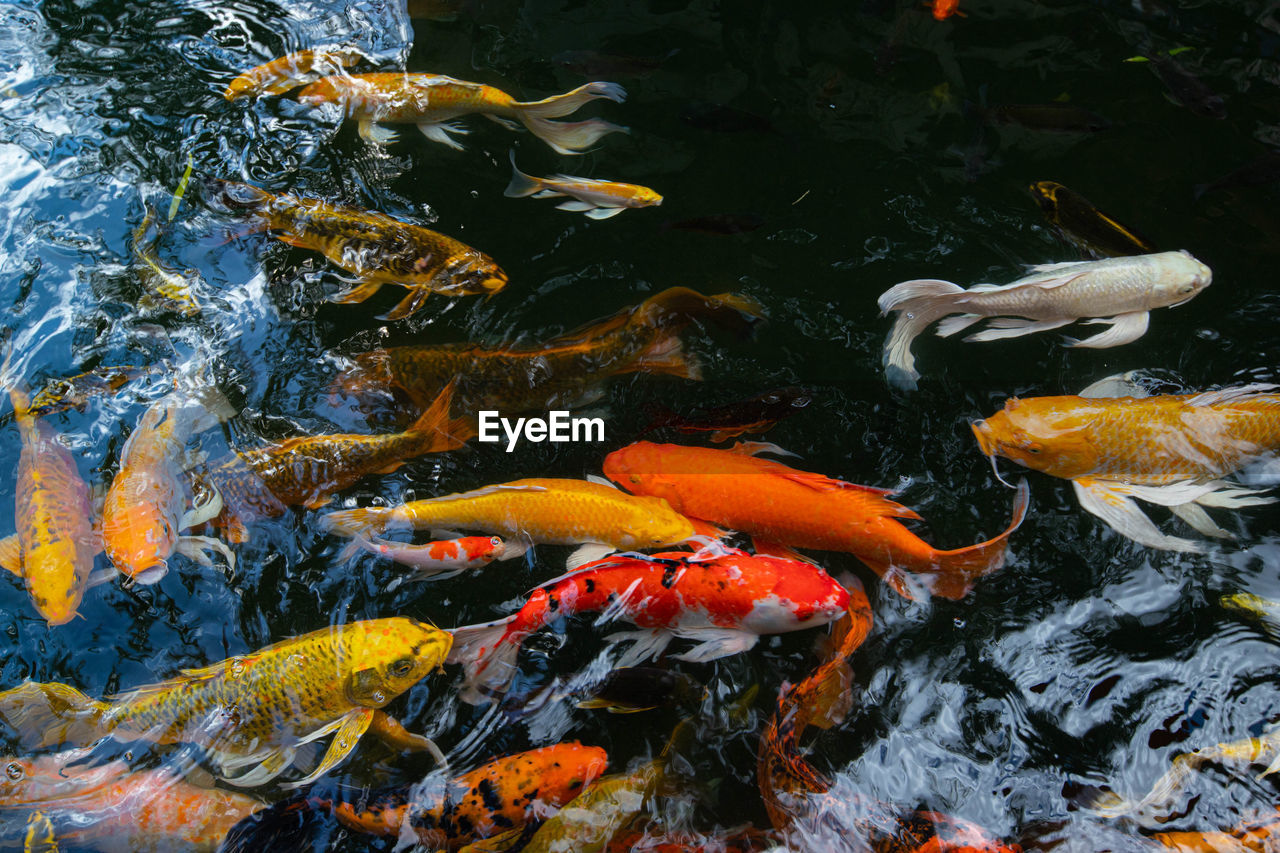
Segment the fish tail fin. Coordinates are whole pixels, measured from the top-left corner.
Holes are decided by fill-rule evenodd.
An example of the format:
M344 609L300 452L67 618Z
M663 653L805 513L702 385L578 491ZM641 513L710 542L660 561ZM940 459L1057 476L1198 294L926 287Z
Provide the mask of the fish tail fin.
M348 537L363 535L367 536L371 531L380 531L385 525L392 508L386 507L369 507L331 512L323 516L320 521L322 527L331 534Z
M592 100L606 98L622 104L626 98L626 91L620 84L596 81L586 84L566 93L533 102L518 102L513 105L522 118L550 119L566 116Z
M885 345L883 361L891 383L907 388L914 388L920 375L915 369L910 347L914 339L935 321L955 312L954 304L956 295L964 292L963 288L951 282L927 279L907 281L895 285L880 296L878 302L882 315L894 312L898 314Z
M59 682L44 683L26 682L17 687L0 693L0 720L20 734L25 744L29 741L32 748L68 744L85 745L107 734L100 723L110 704L92 699L73 687Z
M521 120L528 130L541 139L559 153L567 155L579 154L591 146L602 137L613 132L630 133L628 128L597 118L579 122L560 122L521 113Z
M682 325L696 319L705 319L732 331L744 334L750 330L755 322L764 317L764 310L760 303L751 297L742 294L728 293L705 295L684 287L673 287L653 296L635 311L634 320L647 325L663 327Z
M516 618L514 614L499 620L451 630L454 641L445 663L457 663L463 665L466 677L460 697L469 704L477 705L491 701L494 695L505 692L516 672L516 663L521 645L519 639L507 639L509 628Z
M449 419L456 385L456 379L450 382L440 393L436 399L408 429L409 432L423 437L429 446L428 452L439 452L456 449L462 446L477 434L475 426L470 418Z
M513 173L511 180L503 194L508 197L526 197L539 191L542 187L541 180L522 172L516 165L514 150L510 150L510 157Z

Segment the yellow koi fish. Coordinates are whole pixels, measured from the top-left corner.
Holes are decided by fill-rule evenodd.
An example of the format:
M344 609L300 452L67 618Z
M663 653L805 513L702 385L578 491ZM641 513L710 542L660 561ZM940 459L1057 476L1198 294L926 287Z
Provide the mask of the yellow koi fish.
M244 72L231 81L224 93L224 97L229 101L241 97L282 94L326 75L338 73L358 63L365 56L356 50L324 50L304 49L284 56Z
M366 730L402 749L439 751L427 738L411 734L381 709L444 662L452 644L452 635L411 619L399 617L356 622L323 629L203 668L183 671L178 677L98 701L65 684L28 682L0 694L0 718L39 747L88 743L108 735L120 740L145 740L160 744L197 743L208 750L221 778L241 787L265 784L293 763L298 747L333 733L334 737L322 761L310 775L292 786L308 784L332 769L350 754ZM251 764L255 768L233 775Z
M584 178L561 174L548 178L533 177L520 171L516 165L514 151L510 152L513 176L503 195L510 197L526 197L531 195L535 198L571 196L573 200L561 202L556 209L583 213L590 218L600 220L614 216L626 209L661 205L663 197L648 187L631 184Z
M446 235L381 214L288 195L275 195L250 185L210 179L206 185L216 207L257 217L257 230L274 230L276 238L290 245L322 252L334 264L355 275L358 283L347 290L329 297L329 301L340 303L362 302L377 293L385 283L394 283L409 288L409 295L379 319L394 320L404 318L419 310L433 291L452 297L467 295L492 295L507 285L507 275L490 257Z
M569 92L534 102L518 102L501 89L440 75L394 72L324 77L299 92L298 101L315 106L331 102L340 105L348 117L357 119L360 135L372 144L385 145L395 142L399 135L378 123L414 123L427 138L459 150L463 147L449 134L467 134L467 129L448 120L465 115L478 113L512 130L521 124L561 154L578 154L610 132L629 132L625 128L597 118L579 122L557 122L550 119L566 116L592 100L603 98L622 103L627 92L616 83L591 82Z
M170 307L186 316L199 315L201 308L196 293L200 283L199 274L191 270L184 273L177 272L163 265L155 255L153 249L154 239L147 239L155 213L148 204L143 220L133 234L133 252L143 266L141 277L155 298L151 300L158 303L163 307Z

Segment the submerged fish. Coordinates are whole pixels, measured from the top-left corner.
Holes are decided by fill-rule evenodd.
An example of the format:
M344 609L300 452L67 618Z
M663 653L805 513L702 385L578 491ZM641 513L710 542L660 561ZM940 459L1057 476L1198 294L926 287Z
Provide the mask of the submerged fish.
M0 694L0 719L36 745L85 744L109 734L119 740L144 740L164 744L188 742L204 745L223 779L240 786L264 785L292 764L298 747L333 733L333 741L321 762L308 777L292 785L311 783L345 759L368 729L397 748L437 750L427 738L411 734L381 709L441 664L453 643L451 635L408 618L390 618L335 625L199 669L186 670L171 680L141 687L99 702L66 684L28 682ZM233 773L251 765L258 766L233 777Z
M85 765L89 750L76 750L29 759L1 758L7 780L0 782L0 825L13 816L41 813L48 834L40 840L107 853L171 853L214 853L230 828L266 805L246 794L198 786L184 780L179 773L164 767L132 773L122 760L98 766Z
M68 377L50 380L31 398L29 413L36 417L43 417L72 409L83 409L92 397L115 393L133 380L159 372L161 368L157 366L124 366L106 366Z
M656 419L639 434L643 435L655 429L670 428L682 433L711 432L710 441L722 442L745 433L765 433L780 421L809 405L813 398L801 388L789 386L764 393L746 400L706 409L692 416L682 416L662 407L655 407Z
M337 491L345 489L369 474L392 472L411 459L427 454L460 448L475 432L467 419L449 419L453 388L449 385L405 432L383 435L342 434L294 437L256 449L240 450L189 473L193 480L221 496L222 510L213 521L227 532L233 542L247 539L247 525L258 519L280 516L287 506L301 505L311 510L326 505Z
M551 119L566 116L592 100L603 98L622 103L627 92L616 83L591 82L569 92L534 102L517 102L510 95L496 88L440 75L394 72L326 77L307 86L298 96L300 102L315 106L336 102L349 118L357 120L361 137L382 146L396 141L398 133L382 127L380 123L414 123L427 138L459 150L463 147L449 134L467 134L467 129L448 120L470 114L480 114L512 130L521 124L561 154L579 154L610 132L629 132L625 128L597 118L579 122L558 122Z
M503 195L510 197L525 197L531 195L536 198L570 196L573 200L561 202L556 209L583 213L590 218L599 220L610 218L628 208L659 206L663 197L648 187L631 184L591 179L561 174L546 178L533 177L520 171L515 162L514 151L510 153L513 176Z
M1105 257L1126 256L1154 253L1156 249L1152 243L1130 228L1121 224L1095 207L1085 198L1059 183L1052 181L1038 181L1030 185L1031 193L1048 219L1070 239L1084 246L1088 250Z
M1168 56L1157 55L1147 57L1153 70L1166 87L1173 99L1199 117L1222 120L1227 114L1224 100L1204 83L1184 68L1180 63Z
M1003 410L971 426L984 455L1003 456L1023 466L1071 481L1082 507L1101 518L1121 534L1152 548L1193 552L1206 550L1201 543L1161 533L1132 499L1136 498L1164 506L1202 534L1223 538L1232 536L1209 518L1204 506L1230 508L1274 502L1257 491L1226 483L1220 479L1253 463L1273 463L1280 444L1280 395L1274 386L1253 385L1195 394L1095 398L1089 388L1080 395L1007 400Z
M959 0L932 0L931 9L932 15L935 19L940 21L945 20L953 15L959 15L963 17L964 13L959 8Z
M1196 199L1207 193L1237 188L1260 186L1280 181L1280 151L1270 150L1224 176L1206 184L1197 185L1194 190Z
M217 207L257 217L256 228L275 231L277 239L290 245L321 252L336 265L356 276L357 283L347 290L329 297L329 301L340 303L362 302L377 293L384 284L392 283L408 288L410 294L379 319L395 320L409 316L419 310L432 292L452 297L468 295L492 295L507 285L507 276L491 258L457 240L421 226L378 213L287 195L274 195L251 185L210 179L207 186Z
M1184 250L1105 260L1043 264L1032 267L1032 274L1007 285L978 284L966 290L948 281L927 279L902 282L882 294L877 302L883 314L898 313L887 340L883 359L890 381L912 389L919 377L910 348L915 338L940 319L937 335L946 337L988 318L989 329L967 336L964 341L986 341L1010 338L1057 328L1085 318L1090 323L1109 323L1109 329L1086 339L1070 342L1071 347L1108 348L1132 342L1146 333L1150 310L1186 303L1211 283L1212 271Z
M641 630L610 635L608 642L629 641L634 643L613 666L627 667L658 656L676 636L694 640L699 644L675 658L699 663L752 649L762 634L786 633L826 624L841 615L848 603L848 593L817 566L796 561L751 555L731 549L718 549L713 553L667 552L653 556L620 554L592 563L537 588L517 613L491 623L454 629L455 644L448 662L463 664L467 677L462 699L477 704L504 690L515 673L515 661L524 639L559 618L586 612L607 612L609 618L624 618Z
M963 598L978 578L1001 567L1009 535L1021 524L1028 504L1025 484L1019 489L1010 526L990 541L954 550L938 550L909 531L897 519L919 519L914 511L889 499L892 490L863 486L800 470L752 455L770 446L739 444L730 450L638 442L608 454L604 464L605 475L633 493L665 498L675 510L687 516L750 534L759 541L789 547L851 552L905 597L913 597L917 583L928 593L954 599Z
M479 536L439 540L418 545L393 542L375 537L371 539L356 534L351 542L338 556L339 561L344 561L362 550L413 568L421 575L425 576L439 573L481 568L496 560L509 559L504 541L498 536L489 537Z
M669 705L680 705L699 702L706 694L706 688L690 677L677 671L655 667L635 666L612 668L602 682L591 688L589 697L576 702L576 707L584 709L601 709L617 714L635 713Z
M324 76L339 72L358 63L365 56L356 50L323 50L305 49L284 56L244 72L231 81L224 93L226 100L233 100L239 97L282 94Z
M538 345L485 346L474 344L392 347L355 355L353 366L335 378L331 391L352 395L362 407L377 408L397 397L407 398L411 411L422 411L448 383L454 380L459 411L492 409L508 413L571 407L598 392L598 385L609 376L634 372L666 374L693 379L701 378L698 366L685 352L678 332L702 319L743 331L762 314L761 306L749 297L731 293L704 295L686 288L669 288L629 309Z
M606 484L580 480L535 478L488 486L473 491L414 501L392 507L373 507L332 512L320 519L325 528L340 535L360 535L394 526L406 526L416 529L454 529L473 530L506 537L506 555L522 554L528 544L589 545L571 559L575 565L613 550L671 546L695 536L695 526L661 499L634 497Z
M196 293L200 285L200 275L191 269L183 274L163 265L153 251L153 242L147 236L156 212L147 204L145 216L133 234L133 253L142 264L141 277L149 290L147 301L153 304L159 302L161 307L170 308L187 316L196 316L201 312L201 306Z
M138 583L156 583L168 570L167 560L175 550L205 565L211 564L204 552L207 548L221 553L232 570L236 559L224 543L212 538L179 534L183 530L207 520L220 512L221 500L215 493L208 502L185 511L186 493L179 476L189 437L235 414L227 400L211 385L192 390L177 390L148 407L122 450L119 467L108 490L102 510L102 545L115 568Z

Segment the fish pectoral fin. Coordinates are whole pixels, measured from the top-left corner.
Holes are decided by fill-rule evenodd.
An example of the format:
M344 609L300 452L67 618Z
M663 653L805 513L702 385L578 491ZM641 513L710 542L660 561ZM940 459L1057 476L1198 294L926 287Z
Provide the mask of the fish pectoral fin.
M751 536L753 551L758 556L765 556L807 563L811 565L819 565L816 561L787 546L778 543L757 538Z
M1124 484L1082 478L1072 481L1079 502L1085 510L1099 517L1119 533L1145 546L1166 550L1201 553L1206 549L1199 542L1163 535L1127 494Z
M432 141L440 143L459 151L464 150L464 146L451 137L450 133L463 135L468 134L469 130L462 126L454 123L419 122L417 127L425 137Z
M1081 340L1071 340L1067 346L1079 348L1109 348L1129 343L1142 337L1148 329L1149 312L1143 311L1119 315L1112 318L1090 320L1085 322L1094 323L1111 323L1110 328L1094 336Z
M1234 539L1235 535L1217 525L1203 508L1194 502L1172 505L1170 511L1200 533L1207 536L1226 539Z
M538 198L561 197L565 195L565 193L554 189L543 189L533 194L532 198Z
M603 558L615 552L617 548L611 545L598 543L588 543L581 546L571 553L566 562L566 570L571 572L579 569L589 563Z
M604 220L615 216L627 209L624 207L597 207L591 210L585 211L586 216L595 220Z
M286 789L294 789L311 784L334 768L350 755L360 738L370 726L376 713L375 709L359 708L348 713L342 718L334 734L330 745L323 758L312 773L302 779L282 785Z
M402 319L415 313L422 308L431 292L429 287L421 285L409 286L409 293L391 309L383 314L378 315L378 319L390 321Z
M1137 371L1127 371L1122 373L1105 377L1092 383L1077 393L1080 397L1094 399L1119 398L1124 397L1143 398L1151 396L1151 392L1136 379Z
M207 567L213 565L213 560L204 552L208 550L215 551L222 555L226 565L228 577L234 577L236 562L235 555L225 543L214 537L187 535L179 538L175 544L175 551L184 555L201 565Z
M24 577L21 545L18 534L15 533L0 540L0 567L10 572L20 579Z
M363 281L355 284L349 288L329 296L327 301L343 304L363 302L376 294L384 284L380 281Z
M519 123L503 117L486 113L485 117L491 121L509 130L515 131L519 131L523 129Z
M440 767L448 768L448 760L433 740L425 736L409 732L399 721L379 709L374 714L370 732L390 746L405 751L425 751L430 753Z
M1212 481L1209 485L1213 487L1196 498L1195 502L1202 505L1230 509L1234 509L1247 506L1263 505L1276 502L1277 498L1266 494L1267 489L1251 489L1236 485L1219 481Z
M597 205L587 202L579 200L568 200L556 205L557 209L573 212L582 212L595 210Z
M380 146L385 146L395 143L399 138L398 132L382 126L370 119L361 119L358 123L358 134L369 143Z
M224 781L237 787L255 787L269 782L290 766L293 762L296 752L296 748L291 746L285 746L269 752L255 768L243 774L235 776L218 776Z
M1022 318L1002 317L997 317L990 320L989 327L979 332L964 337L964 342L981 342L1012 338L1054 329L1070 324L1074 319L1049 320L1037 321Z
M762 453L799 458L799 454L786 450L771 442L739 441L729 448L729 452L749 456L755 456ZM837 483L842 481L831 481Z
M643 662L655 659L664 651L674 637L673 633L667 629L655 628L654 629L618 632L608 635L604 638L607 643L633 642L633 645L622 654L614 665L615 669L634 666Z
M675 634L680 637L701 641L687 652L672 656L677 659L692 662L705 662L747 651L758 642L759 636L753 632L731 628L708 627L702 628L675 629Z
M178 526L180 530L185 530L203 523L217 517L222 511L224 504L220 493L217 489L211 488L204 492L205 497L203 501L194 505L181 516Z

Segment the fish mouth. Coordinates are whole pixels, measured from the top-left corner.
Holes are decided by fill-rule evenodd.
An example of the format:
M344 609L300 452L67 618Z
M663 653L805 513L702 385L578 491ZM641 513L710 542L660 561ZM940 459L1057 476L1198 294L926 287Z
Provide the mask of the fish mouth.
M981 451L984 455L993 456L994 454L995 438L993 432L987 422L981 418L970 422L970 426L980 447Z

